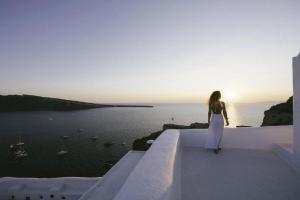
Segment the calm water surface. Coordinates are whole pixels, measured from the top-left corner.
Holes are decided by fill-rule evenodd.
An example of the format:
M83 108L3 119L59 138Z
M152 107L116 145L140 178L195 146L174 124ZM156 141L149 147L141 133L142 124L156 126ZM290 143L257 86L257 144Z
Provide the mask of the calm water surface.
M207 122L207 109L206 105L200 104L161 104L151 108L104 108L79 111L59 112L36 112L0 113L0 176L35 177L80 176L102 176L109 168L105 163L106 161L119 159L130 150L134 139L147 135L152 132L160 130L164 123L173 123L187 125L194 122ZM242 125L260 126L263 116L263 112L275 103L271 103L242 104L228 105L228 110L231 126ZM15 159L11 154L9 147L10 144L16 143L19 137L25 142L25 148L29 155L27 158L20 160ZM57 157L56 153L62 148L67 149L70 153L62 157ZM112 142L115 144L109 147L105 147L104 142ZM93 142L90 138L96 135L99 139ZM65 140L60 138L65 135L70 137ZM121 145L124 141L127 145ZM82 132L77 131L82 128ZM173 116L174 120L170 120Z

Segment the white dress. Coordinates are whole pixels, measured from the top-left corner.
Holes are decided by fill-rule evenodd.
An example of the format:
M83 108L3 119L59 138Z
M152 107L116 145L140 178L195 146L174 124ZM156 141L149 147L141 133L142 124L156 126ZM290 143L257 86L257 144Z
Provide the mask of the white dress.
M222 114L215 114L213 113L211 117L210 123L206 140L205 148L210 149L216 149L220 147L223 134L224 126L224 119Z

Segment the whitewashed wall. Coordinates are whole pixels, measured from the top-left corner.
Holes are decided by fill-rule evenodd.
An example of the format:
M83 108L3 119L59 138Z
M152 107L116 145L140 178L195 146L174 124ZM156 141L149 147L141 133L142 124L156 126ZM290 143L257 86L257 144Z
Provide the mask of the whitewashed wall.
M41 200L39 199L48 200L59 200L63 199L72 200L76 200L86 191L98 181L102 179L98 177L91 178L93 177L71 177L49 178L20 178L8 177L4 177L0 179L0 199L6 199L23 200L27 199L34 200Z
M269 127L261 127L239 128L225 128L222 141L222 146L226 148L235 148L254 149L258 149L271 150L274 144L288 144L292 143L293 137L293 126L271 126ZM184 129L179 131L183 134L181 134L181 146L187 146L204 147L205 141L206 141L207 129Z
M293 58L293 89L294 91L293 107L294 131L294 140L293 144L294 152L295 159L299 167L300 165L300 52L298 56Z
M181 185L180 177L181 173L180 152L180 143L179 136L180 134L178 130L166 130L152 145L137 165L134 170L129 176L121 189L114 199L115 200L180 200L181 198L180 183Z

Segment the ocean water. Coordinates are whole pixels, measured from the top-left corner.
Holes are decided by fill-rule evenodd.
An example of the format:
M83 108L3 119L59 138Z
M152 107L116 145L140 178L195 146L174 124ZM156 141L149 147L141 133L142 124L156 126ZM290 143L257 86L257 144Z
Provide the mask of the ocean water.
M108 161L117 161L130 150L134 139L145 136L155 131L161 130L163 123L172 123L186 125L195 122L207 122L207 106L203 104L158 104L151 108L102 108L78 111L58 112L49 111L47 112L32 112L0 113L0 177L6 176L27 177L48 177L71 176L101 176L111 167L104 163ZM274 102L268 103L242 104L231 104L227 105L228 114L230 119L231 126L241 125L260 126L262 122L264 111L268 109ZM12 154L8 146L17 142L20 137L25 144L24 148L28 152L29 156L23 159L16 159ZM68 150L68 154L60 158L55 154L62 148ZM113 142L112 146L108 147L103 144L107 142ZM99 137L95 142L90 139L94 136ZM61 139L65 135L70 137L67 139ZM82 129L81 133L78 129Z

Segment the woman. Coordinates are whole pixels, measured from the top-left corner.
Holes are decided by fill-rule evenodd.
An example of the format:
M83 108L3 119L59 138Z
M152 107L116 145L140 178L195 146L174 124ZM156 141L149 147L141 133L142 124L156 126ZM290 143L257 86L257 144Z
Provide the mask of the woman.
M224 127L224 119L225 117L227 127L229 124L225 104L224 102L220 101L221 97L221 95L220 91L214 91L211 95L209 99L208 124L209 123L208 133L205 147L208 149L213 149L216 154L221 150L220 145L223 133Z

